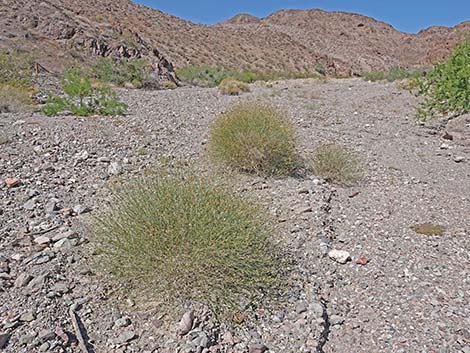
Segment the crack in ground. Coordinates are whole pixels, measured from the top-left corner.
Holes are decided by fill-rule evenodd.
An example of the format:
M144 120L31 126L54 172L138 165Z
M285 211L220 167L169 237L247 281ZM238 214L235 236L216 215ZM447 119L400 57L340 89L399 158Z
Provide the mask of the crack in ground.
M323 307L323 312L322 316L323 320L323 328L322 332L320 336L320 339L316 348L316 353L325 353L324 348L326 344L329 340L330 329L331 325L327 309L327 303L328 302L323 299L321 299L321 304Z

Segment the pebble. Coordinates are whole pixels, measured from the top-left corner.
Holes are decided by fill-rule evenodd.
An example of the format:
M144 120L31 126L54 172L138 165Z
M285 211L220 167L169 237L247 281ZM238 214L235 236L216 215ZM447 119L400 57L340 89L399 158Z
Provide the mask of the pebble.
M50 346L51 345L47 342L46 342L42 344L41 344L39 348L39 351L42 352L47 352L49 350Z
M123 172L123 168L122 167L119 163L115 162L111 162L108 168L108 174L113 175L119 175Z
M330 251L329 251L328 255L330 258L331 259L341 264L346 264L350 259L351 261L351 257L349 252L342 250L338 250L334 249Z
M115 327L120 328L129 326L131 323L130 319L125 317L123 317L118 319L117 319L114 324Z
M9 188L13 188L20 185L21 183L21 181L17 178L6 178L5 181L6 186Z
M79 215L90 212L91 210L91 209L83 205L80 204L73 207L73 212L77 215Z
M263 353L268 351L268 346L267 348L264 344L260 344L259 343L255 344L251 344L249 347L249 353Z
M27 286L34 277L26 273L23 273L19 275L15 281L14 286L16 288L21 288Z
M456 156L453 158L454 162L459 163L461 163L465 161L465 157L461 156Z
M324 310L324 306L320 303L315 302L310 305L310 311L314 314L315 318L322 318L323 316Z
M345 320L344 319L344 318L338 315L331 315L329 319L329 321L332 326L339 325L343 324Z
M36 318L36 313L33 311L28 311L20 316L20 321L26 322L30 322L35 320Z
M182 336L186 335L191 329L194 321L194 312L192 311L187 311L182 317L178 325L178 334Z
M6 348L7 345L10 338L10 334L6 333L1 333L0 336L0 349Z
M308 308L308 306L307 302L303 301L298 303L297 302L296 309L295 307L297 314L300 314L306 312Z
M119 335L114 341L114 343L119 345L122 344L126 343L132 340L137 337L136 333L132 331L125 331Z
M36 244L41 245L46 245L50 243L52 239L46 236L40 236L36 238L35 237L34 241Z
M33 199L28 200L23 206L24 209L28 211L31 211L35 209L36 207L36 199L33 198Z

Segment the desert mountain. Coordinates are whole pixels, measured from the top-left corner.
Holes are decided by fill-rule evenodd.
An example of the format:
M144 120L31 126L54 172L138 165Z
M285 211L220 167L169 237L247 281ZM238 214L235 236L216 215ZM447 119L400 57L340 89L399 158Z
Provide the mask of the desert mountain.
M321 68L332 74L343 76L358 75L364 72L400 66L405 67L426 66L446 56L463 38L465 33L470 31L470 22L465 22L453 28L433 27L416 34L407 34L398 31L388 24L361 15L338 12L288 10L280 11L262 19L249 15L239 15L226 22L210 26L195 24L127 0L105 0L101 1L83 0L4 0L0 6L0 47L14 47L34 53L43 66L57 70L66 63L76 60L87 60L94 56L139 57L151 57L155 64L168 65L166 59L178 67L190 64L204 64L234 68L245 68L257 71L271 71L295 73L306 73Z

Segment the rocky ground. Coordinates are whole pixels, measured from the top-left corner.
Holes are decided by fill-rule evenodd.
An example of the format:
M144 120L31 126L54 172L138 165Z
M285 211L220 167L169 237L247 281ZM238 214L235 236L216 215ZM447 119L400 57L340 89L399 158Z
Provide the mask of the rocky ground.
M470 352L470 116L463 116L452 120L418 124L413 117L417 99L394 84L369 83L359 80L297 80L276 83L271 87L261 84L252 85L252 92L239 97L220 96L215 89L182 88L172 91L120 91L121 96L130 106L129 115L119 118L77 118L68 116L48 118L40 114L2 114L0 119L0 349L5 352L79 352L82 337L91 352L280 352L342 353L363 352ZM302 154L307 158L319 143L333 141L350 146L360 155L364 164L365 178L355 186L346 188L328 184L316 175L276 180L244 176L237 177L238 192L253 192L280 221L276 239L285 243L285 252L295 259L296 284L285 305L274 312L260 311L255 319L231 330L215 322L208 311L198 309L191 315L187 312L181 324L165 315L158 303L149 303L103 280L93 265L92 236L87 227L91 218L108 206L112 188L174 164L211 173L215 168L206 160L205 147L209 123L229 105L240 100L270 102L289 111L297 127ZM427 222L445 227L442 235L419 234L410 227ZM181 329L189 332L182 336L176 332Z

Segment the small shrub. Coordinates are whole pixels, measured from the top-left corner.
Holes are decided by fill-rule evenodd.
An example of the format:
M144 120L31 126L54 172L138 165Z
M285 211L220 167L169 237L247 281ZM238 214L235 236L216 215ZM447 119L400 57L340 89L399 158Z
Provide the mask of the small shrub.
M243 104L233 107L217 119L212 126L209 147L210 153L214 160L238 170L251 173L271 175L285 175L290 174L295 170L298 162L295 139L295 130L292 124L285 116L283 112L271 107L254 104Z
M227 78L222 81L219 86L219 91L221 94L228 95L238 95L245 92L249 92L249 88L248 84L245 83L231 78Z
M397 68L393 68L388 71L377 71L365 73L362 76L364 80L373 82L382 81L395 82L393 81L408 79L415 79L422 76L424 74L424 70L418 69Z
M425 100L418 111L418 118L425 119L436 115L450 112L459 114L470 111L470 39L467 39L465 43L457 47L453 54L447 62L437 65L425 76L418 80L419 86L419 90L418 95L424 96Z
M137 88L141 88L147 84L150 80L150 65L145 59L137 59L129 60L125 59L121 60L114 60L110 58L100 58L92 67L92 71L93 77L99 80L99 81L113 84L117 86L123 87L127 84L131 84Z
M32 70L34 61L30 55L25 53L21 53L16 50L6 50L0 51L0 84L7 84L11 86L21 86L19 87L29 88L33 87Z
M348 185L352 184L358 181L362 177L360 162L352 152L343 146L331 143L332 144L325 144L321 145L316 149L313 161L313 167L316 174L330 181L341 184Z
M100 217L94 230L102 264L118 280L126 282L135 290L150 295L157 300L169 303L173 308L176 303L187 304L196 302L210 306L219 315L229 318L235 311L240 309L240 302L258 303L261 298L276 288L280 278L279 273L278 251L269 240L271 234L270 219L264 210L214 182L193 177L160 176L150 182L140 183L137 187L120 193L111 210Z
M26 88L22 86L17 86L8 84L4 84L0 83L0 113L17 112L21 112L30 111L33 106L33 102L31 98L31 91Z
M95 114L108 116L109 115L124 115L127 109L127 105L119 101L115 93L106 85L98 83L95 87L91 83L91 79L86 74L79 70L75 69L71 69L66 72L62 83L63 90L66 96L64 97L54 96L50 96L42 110L45 115L49 116L53 116L64 110L70 110L74 115L81 116L87 116Z
M433 235L438 236L442 236L446 230L444 226L437 224L428 223L425 223L421 224L416 224L411 226L410 228L414 231L419 234L431 236Z

